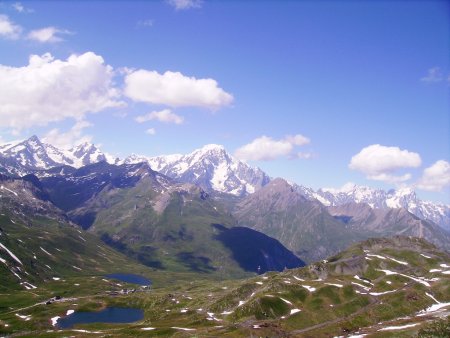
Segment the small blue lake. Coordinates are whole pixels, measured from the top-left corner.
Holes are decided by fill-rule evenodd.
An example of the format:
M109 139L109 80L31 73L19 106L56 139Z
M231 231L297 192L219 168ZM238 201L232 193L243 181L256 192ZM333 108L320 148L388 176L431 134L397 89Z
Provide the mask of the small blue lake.
M152 281L142 276L134 274L120 273L112 273L114 274L109 274L105 276L106 278L111 279L115 279L123 282L141 285L150 285Z
M143 319L144 315L143 310L134 308L109 307L97 312L75 312L65 317L57 319L57 327L61 329L65 329L70 328L77 324L102 323L129 323L138 321Z

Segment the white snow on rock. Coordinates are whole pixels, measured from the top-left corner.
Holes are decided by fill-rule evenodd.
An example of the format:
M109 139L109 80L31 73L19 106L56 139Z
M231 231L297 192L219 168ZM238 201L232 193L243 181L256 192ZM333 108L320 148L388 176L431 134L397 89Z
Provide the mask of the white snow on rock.
M369 294L373 296L377 296L391 293L398 291L396 290L389 290L391 291L379 292L370 292Z
M175 327L170 327L173 329L187 331L195 331L196 329L191 328Z
M367 253L365 254L370 257L374 257L384 260L386 259L386 257L379 255L375 254L371 254Z
M285 299L281 297L279 297L282 301L290 305L292 305L292 303L288 300Z
M75 311L71 309L69 309L68 311L67 309L66 316L68 316L74 313Z
M309 291L309 292L313 292L317 290L315 289L317 288L306 285L302 285L302 287L303 287Z
M18 195L16 192L3 186L2 184L1 187L0 185L1 190L5 190L12 193L17 197Z
M373 286L374 284L371 282L365 279L358 276L359 275L354 275L354 278L363 282L369 284Z
M54 317L53 317L50 319L52 324L52 326L56 326L57 322L61 317L60 316L56 316Z
M431 273L436 272L440 272L443 270L441 269L432 269L428 271Z
M145 328L141 328L141 330L146 331L156 330L155 329L154 327L143 327Z
M39 248L45 253L50 256L54 256L51 254L43 248L41 247Z
M342 284L332 283L324 283L327 285L334 286L340 288L344 287L343 286Z
M422 256L428 259L432 259L433 258L424 254L419 254Z
M424 285L428 287L432 286L426 281L422 279L417 278L407 275L395 272L388 270L377 270L383 272L387 275L398 275L402 276L406 278L408 278Z
M20 264L23 265L23 263L18 259L20 258L16 258L18 257L13 254L15 253L13 253L5 246L1 243L0 242L0 247L4 249L12 258Z
M450 265L444 264L440 264L440 267L446 268L450 268Z
M414 327L420 324L421 323L414 323L412 324L408 324L400 326L390 326L379 329L378 331L383 331L398 330L402 330L407 328Z
M299 281L303 281L301 282L305 281L305 280L296 276L292 276L295 277L293 278Z
M20 318L26 321L29 321L31 319L31 315L22 315L18 313L15 314L15 315Z
M408 263L403 261L398 260L391 257L388 257L388 259L389 259L400 264L404 265L408 265Z
M290 315L292 315L301 311L300 309L291 309L290 311Z
M362 288L366 291L369 291L370 289L370 288L366 286L359 283L353 282L351 282L352 284L358 286Z

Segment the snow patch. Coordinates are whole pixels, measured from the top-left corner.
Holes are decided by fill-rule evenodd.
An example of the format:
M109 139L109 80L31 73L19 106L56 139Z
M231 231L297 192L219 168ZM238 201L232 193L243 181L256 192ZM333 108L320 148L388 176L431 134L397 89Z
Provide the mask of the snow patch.
M285 299L281 297L279 297L282 301L290 305L292 305L292 303L288 300Z
M315 289L317 288L306 285L302 285L302 287L303 287L309 291L309 292L313 292L317 290Z
M51 254L43 248L41 247L39 248L45 253L50 256L54 256Z
M380 331L399 330L402 330L406 328L414 327L420 324L421 323L414 323L412 324L408 324L400 326L391 326L382 328L377 331Z
M12 253L8 248L1 243L0 242L0 247L4 249L12 258L20 264L23 265L23 264L19 259L19 258Z
M195 331L196 329L191 328L175 327L170 327L173 329L187 331Z
M396 290L389 290L391 291L379 292L370 292L369 294L373 296L377 296L391 293L398 291Z
M327 285L334 286L340 288L344 287L343 286L342 284L330 283L324 283Z

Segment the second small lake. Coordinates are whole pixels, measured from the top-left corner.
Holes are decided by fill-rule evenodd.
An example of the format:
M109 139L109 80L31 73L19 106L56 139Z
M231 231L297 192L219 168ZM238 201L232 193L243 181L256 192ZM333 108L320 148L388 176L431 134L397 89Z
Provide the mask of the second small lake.
M138 321L143 319L144 315L144 310L133 308L108 307L100 311L94 312L75 312L65 317L59 318L56 324L58 328L63 329L71 328L77 324L102 323L129 323Z
M111 274L105 275L106 278L111 279L115 279L123 282L141 285L149 285L151 284L151 280L142 276L134 274L122 273L115 273Z

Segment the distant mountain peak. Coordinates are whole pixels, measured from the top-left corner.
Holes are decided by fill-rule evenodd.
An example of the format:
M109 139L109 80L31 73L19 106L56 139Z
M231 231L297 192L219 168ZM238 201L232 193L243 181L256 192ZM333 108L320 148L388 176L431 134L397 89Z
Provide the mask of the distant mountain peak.
M312 189L300 186L296 186L297 190L309 199L316 199L326 206L341 206L350 203L364 203L368 205L373 209L394 209L403 208L422 219L429 220L449 230L450 230L450 207L443 204L433 203L420 200L416 195L415 191L410 187L403 187L386 191L365 186L360 186L350 183L338 189L334 189L326 188L315 191Z
M202 187L205 191L209 192L213 191L232 194L238 196L246 195L253 192L268 183L270 179L263 171L258 168L254 168L245 163L238 160L228 153L222 145L212 144L208 144L185 155L178 154L159 156L148 158L148 161L153 169L162 173L181 182L193 183Z
M27 142L33 142L37 143L42 144L41 140L37 137L39 136L33 135L26 140L24 141Z
M86 142L69 149L59 149L54 146L41 141L38 136L34 135L25 140L7 143L0 146L0 158L4 159L3 167L9 173L21 176L38 171L66 165L74 167L79 167L90 164L111 159L108 155L102 152L93 144Z
M208 144L206 145L205 145L201 148L197 150L200 151L205 152L210 151L225 151L225 147L223 145L215 144Z

